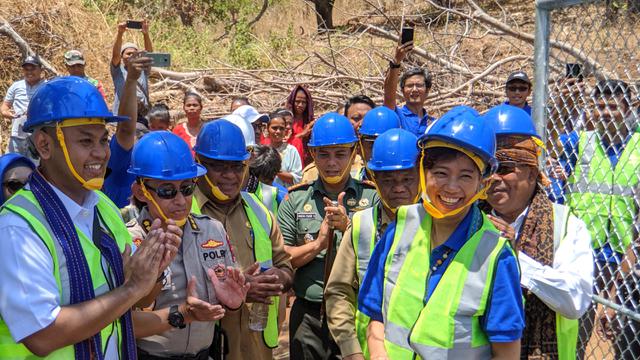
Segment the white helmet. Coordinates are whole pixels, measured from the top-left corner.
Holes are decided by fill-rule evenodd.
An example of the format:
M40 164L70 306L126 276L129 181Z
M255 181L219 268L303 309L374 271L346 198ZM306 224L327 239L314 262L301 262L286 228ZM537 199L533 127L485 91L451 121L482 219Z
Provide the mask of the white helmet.
M245 141L246 147L252 147L256 146L255 139L255 132L252 125L246 120L242 117L238 115L231 114L220 118L229 121L240 128L242 132Z

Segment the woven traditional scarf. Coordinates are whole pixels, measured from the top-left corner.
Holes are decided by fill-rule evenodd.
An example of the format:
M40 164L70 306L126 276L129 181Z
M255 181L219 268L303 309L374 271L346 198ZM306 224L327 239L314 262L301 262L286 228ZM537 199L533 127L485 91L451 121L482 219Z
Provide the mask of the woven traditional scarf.
M538 186L531 202L517 240L516 250L521 251L543 265L552 266L553 262L554 243L553 234L553 211L552 204L543 190ZM525 301L525 321L526 325L521 343L521 359L535 360L540 359L558 359L555 313L535 295L527 290L523 289Z
M55 238L61 246L66 260L69 277L70 304L75 304L94 299L95 295L90 271L73 222L61 201L53 189L36 170L30 179L30 188L41 207ZM124 272L122 260L117 243L107 234L102 233L100 244L100 250L109 265L110 269L115 275L116 286L120 286L124 281ZM75 356L76 360L103 359L101 335L99 332L93 336L81 342L74 344ZM127 311L120 319L124 329L121 353L123 359L132 360L137 358L130 310Z

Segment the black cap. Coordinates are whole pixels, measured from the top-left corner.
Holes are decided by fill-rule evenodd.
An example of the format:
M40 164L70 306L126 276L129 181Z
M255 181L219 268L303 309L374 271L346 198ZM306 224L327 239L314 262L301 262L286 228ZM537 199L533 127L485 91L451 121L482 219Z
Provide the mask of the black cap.
M510 83L512 81L517 80L525 82L530 85L531 85L531 81L527 75L524 71L517 71L510 74L506 82L506 84Z
M34 56L27 56L23 61L22 66L29 65L29 64L32 65L41 67L42 65L38 57Z

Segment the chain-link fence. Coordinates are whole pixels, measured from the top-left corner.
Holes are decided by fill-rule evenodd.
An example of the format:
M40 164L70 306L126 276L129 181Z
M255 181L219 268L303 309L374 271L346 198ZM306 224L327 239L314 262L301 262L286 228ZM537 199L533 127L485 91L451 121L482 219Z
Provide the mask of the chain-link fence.
M551 192L556 201L566 204L585 222L591 234L595 261L593 306L581 320L578 347L579 358L594 359L640 359L640 263L637 259L640 199L640 134L638 130L638 102L640 79L640 0L537 0L536 21L534 116L539 133L544 134L548 150L546 166L553 182Z

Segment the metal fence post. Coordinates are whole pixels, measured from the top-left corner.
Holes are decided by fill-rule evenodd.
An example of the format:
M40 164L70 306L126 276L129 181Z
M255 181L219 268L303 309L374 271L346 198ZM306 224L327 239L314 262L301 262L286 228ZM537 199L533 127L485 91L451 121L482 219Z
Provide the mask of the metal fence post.
M534 59L535 63L533 105L533 119L538 133L542 138L543 143L546 143L546 104L548 97L548 86L547 88L548 74L549 40L550 36L550 15L549 10L539 5L539 1L536 1L535 39L534 44Z

